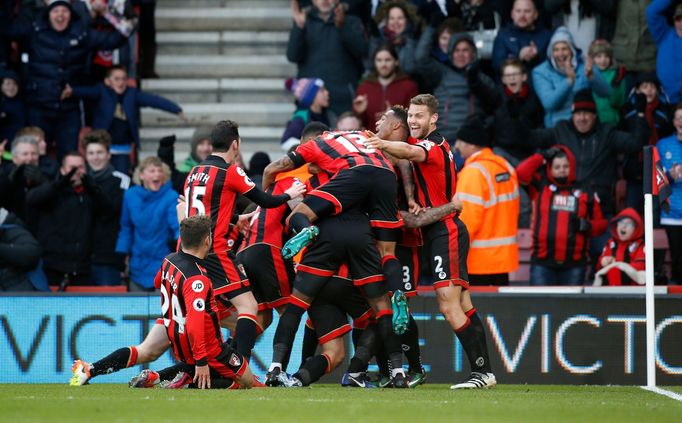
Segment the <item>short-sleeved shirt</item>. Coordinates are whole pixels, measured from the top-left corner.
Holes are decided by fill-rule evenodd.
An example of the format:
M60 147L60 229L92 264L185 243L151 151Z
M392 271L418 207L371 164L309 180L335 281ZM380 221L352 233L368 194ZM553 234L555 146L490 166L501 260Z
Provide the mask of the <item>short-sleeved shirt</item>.
M204 215L211 217L213 240L213 250L218 254L224 254L232 248L227 244L230 225L238 195L247 193L256 187L244 170L238 166L226 163L221 157L210 155L206 160L192 168L185 182L184 194L187 202L187 216Z
M212 292L211 283L207 276L204 268L198 263L199 259L183 252L177 252L169 255L165 258L155 280L155 286L160 288L162 300L161 306L164 324L175 355L177 359L188 364L204 365L221 353L223 340L220 329L216 303Z
M314 163L322 170L333 175L341 170L361 166L373 166L385 168L393 171L393 166L381 151L371 148L365 147L364 142L370 137L363 131L347 131L343 132L326 132L319 136L315 140L299 145L295 151L289 154L297 167L307 163Z
M450 202L455 193L456 185L456 173L454 159L448 143L438 132L433 132L423 140L412 138L407 139L409 143L423 149L426 154L426 160L422 162L412 162L413 173L416 187L416 201L423 207L436 207L444 205Z

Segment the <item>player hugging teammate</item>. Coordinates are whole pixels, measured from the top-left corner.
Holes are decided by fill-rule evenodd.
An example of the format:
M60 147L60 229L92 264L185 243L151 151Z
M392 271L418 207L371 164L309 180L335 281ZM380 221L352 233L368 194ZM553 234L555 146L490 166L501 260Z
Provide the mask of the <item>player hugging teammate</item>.
M267 386L307 386L340 364L345 356L342 336L349 331L348 314L354 319L353 338L356 350L341 384L345 386L374 387L365 370L374 356L384 376L377 384L399 388L414 387L426 381L419 351L417 326L408 309L406 297L417 294L420 254L428 258L439 308L461 342L473 368L470 379L451 388L488 388L496 384L489 362L484 329L472 303L468 288L466 262L469 241L466 229L457 216L461 206L455 201L456 173L448 143L436 132L437 100L428 94L414 97L408 111L398 106L388 109L377 123L376 132L332 132L314 123L305 129L300 146L267 167L262 181L267 192L260 191L235 163L241 142L235 122L220 121L212 132L213 154L189 173L185 186L186 212L185 230L210 223L210 235L181 236L180 250L167 257L157 278L162 289L164 321L168 338L156 342L161 353L171 344L180 365L158 373L146 371L131 382L131 386L153 387L164 378L166 387L249 387L258 384L247 365L257 336L270 324L273 308L281 314L273 342L273 360L265 380ZM300 319L307 310L309 317L304 344L304 362L292 376L285 372ZM240 215L234 210L240 194L260 206L253 213ZM95 366L82 362L73 377L86 384ZM220 336L219 326L231 328L233 340L225 344ZM247 234L241 251L235 244L235 228ZM136 364L126 353L117 369ZM295 275L290 260L303 249ZM408 358L409 372L402 370L403 350ZM305 192L309 191L302 202L294 200ZM319 342L322 354L314 355Z

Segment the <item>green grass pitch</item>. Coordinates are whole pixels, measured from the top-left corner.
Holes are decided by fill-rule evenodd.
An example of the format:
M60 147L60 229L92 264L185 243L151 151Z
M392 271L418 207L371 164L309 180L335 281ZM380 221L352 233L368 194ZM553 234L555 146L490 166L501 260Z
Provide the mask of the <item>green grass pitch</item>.
M330 385L317 385L311 388L290 389L276 388L253 389L249 391L216 391L144 389L131 389L124 385L97 384L83 387L71 387L64 385L0 385L0 422L119 422L124 423L147 422L284 422L410 422L415 423L448 422L656 422L682 422L682 403L635 387L505 385L489 390L452 391L445 385L426 385L409 390L343 388ZM670 389L682 393L679 387Z

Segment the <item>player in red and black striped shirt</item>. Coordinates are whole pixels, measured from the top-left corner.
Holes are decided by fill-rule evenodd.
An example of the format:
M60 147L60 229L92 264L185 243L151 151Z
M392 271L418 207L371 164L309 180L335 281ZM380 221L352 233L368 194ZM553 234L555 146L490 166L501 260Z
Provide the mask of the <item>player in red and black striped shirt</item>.
M245 357L234 350L223 341L218 320L217 309L210 282L203 267L199 263L211 250L211 221L206 217L200 216L186 219L181 222L181 251L168 255L164 260L156 277L155 285L160 286L163 319L175 356L182 362L195 365L194 381L199 388L210 388L212 378L236 380L240 387L248 388L253 385L254 379Z
M493 386L497 383L491 371L483 324L475 311L468 289L468 276L466 266L469 243L468 232L463 224L453 212L439 221L422 228L425 246L432 266L438 302L446 319L462 343L469 359L472 370L471 378L463 384L453 386L453 388ZM435 207L448 204L455 194L456 178L454 160L447 141L437 132L438 100L431 94L421 94L411 100L408 115L411 138L407 143L387 141L376 138L367 142L368 146L380 149L398 158L411 160L414 173L417 205L411 204L409 209L416 211L420 208Z
M238 195L242 194L261 207L269 208L278 207L305 192L304 184L296 183L281 195L272 196L257 188L241 168L233 164L239 155L240 141L237 123L230 121L220 121L210 134L214 152L204 161L191 170L185 182L185 196L187 203L187 216L206 215L211 218L213 237L213 248L204 262L216 296L224 295L235 307L239 313L235 333L235 340L239 353L249 358L258 333L257 312L257 303L251 291L247 277L237 262L228 242L228 234L231 222L242 226L248 224L248 217L235 217L234 210Z

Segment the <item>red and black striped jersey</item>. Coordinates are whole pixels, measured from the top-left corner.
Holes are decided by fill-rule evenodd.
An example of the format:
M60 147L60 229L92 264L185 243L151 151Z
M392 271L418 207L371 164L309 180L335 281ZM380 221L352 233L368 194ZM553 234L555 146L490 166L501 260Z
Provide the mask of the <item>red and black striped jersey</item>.
M445 138L436 132L432 132L426 139L421 140L410 137L407 142L423 149L426 154L426 160L422 162L412 162L414 180L416 187L416 200L421 207L436 207L444 205L450 202L455 193L456 185L456 172L454 159L450 147Z
M249 230L244 241L243 249L247 248L255 244L262 243L268 244L276 247L281 248L285 240L285 234L284 230L287 217L291 210L286 202L284 205L269 209L261 207L257 207L249 225ZM297 179L293 177L288 177L277 181L266 191L272 195L278 195L282 194L293 185Z
M155 278L155 286L159 287L162 299L161 305L164 324L175 355L177 359L188 364L195 364L204 365L210 359L214 358L220 354L223 341L220 329L216 305L212 290L212 285L206 274L205 269L197 262L201 260L184 252L170 253L164 260L160 269Z
M299 145L296 150L289 155L298 167L305 163L314 163L322 170L332 175L336 174L339 170L361 166L373 166L385 168L394 171L393 166L380 150L365 147L364 142L370 137L363 131L348 131L344 132L326 132L319 136L315 140Z
M233 215L238 194L244 194L254 189L256 185L250 180L245 171L238 166L229 164L220 157L211 154L206 160L192 168L186 179L184 193L187 203L187 216L206 215L211 218L213 239L213 252L224 253L232 249L228 242L231 222Z

